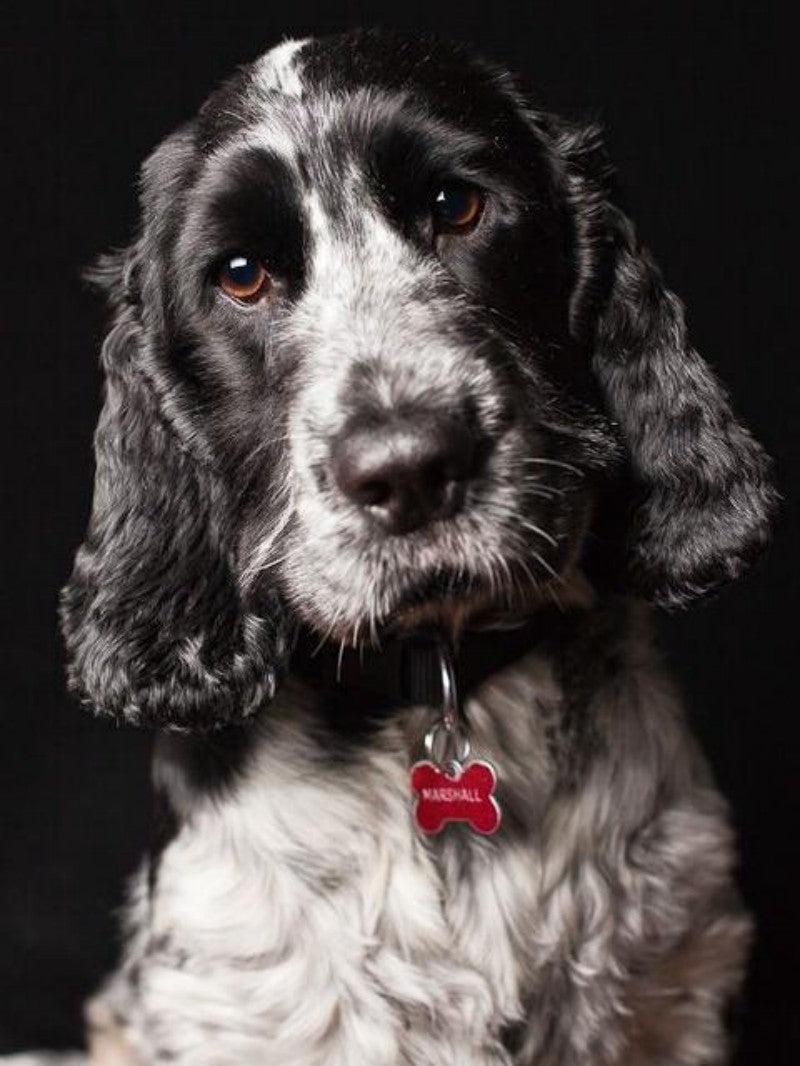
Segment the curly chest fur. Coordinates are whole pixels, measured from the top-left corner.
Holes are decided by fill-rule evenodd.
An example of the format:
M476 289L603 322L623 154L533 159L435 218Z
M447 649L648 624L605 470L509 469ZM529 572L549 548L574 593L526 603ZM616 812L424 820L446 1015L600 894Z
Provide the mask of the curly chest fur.
M237 1061L390 1063L434 1061L507 1062L500 1040L503 1027L521 1017L526 970L521 939L533 921L535 866L528 827L527 847L500 849L464 829L427 843L413 829L409 804L407 723L388 726L378 746L330 766L323 742L313 742L304 709L295 705L282 723L272 723L251 755L245 777L228 798L205 802L162 854L142 941L139 971L140 1009L182 1021L188 1031L202 1028L209 996L229 1021L231 1036L241 1047ZM231 1061L217 1048L208 1061Z
M170 758L162 758L156 774L183 812L183 825L161 855L149 893L143 876L132 911L133 931L125 965L105 993L143 1062L176 1061L208 1066L226 1063L479 1064L522 1062L636 1062L622 1058L632 1006L630 973L660 953L647 924L673 923L661 950L686 938L696 914L726 881L730 855L724 820L714 793L703 789L652 819L645 814L651 785L628 780L630 836L619 841L621 818L595 790L591 778L576 792L560 794L557 744L559 694L546 663L533 658L490 684L470 708L477 744L497 763L505 818L502 841L487 840L455 826L433 840L421 840L410 819L408 781L411 738L418 737L430 712L416 711L385 726L369 745L331 759L331 740L315 727L315 712L300 689L289 686L269 722L261 726L232 787L198 800ZM627 695L613 709L661 749L680 742L671 709L652 687L649 707L635 713ZM729 941L736 955L747 927L733 915ZM703 851L703 872L690 871Z

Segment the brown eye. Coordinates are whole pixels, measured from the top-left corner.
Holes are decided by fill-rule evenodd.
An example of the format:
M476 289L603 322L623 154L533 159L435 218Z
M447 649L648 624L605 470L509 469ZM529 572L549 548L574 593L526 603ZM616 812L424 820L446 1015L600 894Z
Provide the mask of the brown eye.
M465 233L471 231L477 224L483 212L485 200L483 192L474 186L459 182L449 182L442 185L434 198L433 207L433 215L434 229L436 233Z
M241 303L250 304L257 302L270 286L270 278L264 266L256 260L243 255L237 255L231 257L222 264L218 276L218 284L227 295Z

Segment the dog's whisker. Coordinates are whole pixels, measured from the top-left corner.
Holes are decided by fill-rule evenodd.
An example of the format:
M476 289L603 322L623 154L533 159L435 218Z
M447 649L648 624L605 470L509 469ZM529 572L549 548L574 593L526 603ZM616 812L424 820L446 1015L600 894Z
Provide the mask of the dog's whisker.
M567 496L567 489L543 483L538 478L532 477L523 477L521 483L524 488L524 496L541 497L548 499L555 499Z
M256 573L257 575L266 574L278 567L286 564L294 557L295 551L294 545L285 551L283 555L270 557L267 561L265 561Z
M314 658L321 652L323 648L329 641L331 630L329 627L323 634L314 648L311 653L311 657Z
M515 565L522 569L523 571L529 579L535 590L538 592L541 584L530 568L525 560L521 558L515 559Z
M539 565L558 583L563 584L564 580L563 576L556 571L538 552L532 551L530 552Z
M523 463L534 465L542 465L562 469L574 474L579 477L584 478L586 473L572 464L559 460L541 457L527 457L523 459Z
M291 438L291 433L286 433L278 436L263 438L250 450L248 457L250 460L258 458L271 447L280 444L286 444Z
M555 588L550 582L545 587L545 592L552 600L556 607L562 614L566 614L566 608Z
M245 586L251 585L260 574L268 571L278 564L274 561L271 554L275 546L281 539L292 519L293 511L292 506L287 506L276 521L273 529L268 537L264 538L257 548L252 559L243 570L242 579ZM282 556L282 563L286 563L295 551L295 546L291 546Z
M333 635L337 628L340 620L343 615L343 604L334 611L329 624L324 633L313 655L317 655L325 644L331 642Z
M520 519L518 523L531 532L539 536L549 543L553 548L558 548L558 541L550 534L532 522Z

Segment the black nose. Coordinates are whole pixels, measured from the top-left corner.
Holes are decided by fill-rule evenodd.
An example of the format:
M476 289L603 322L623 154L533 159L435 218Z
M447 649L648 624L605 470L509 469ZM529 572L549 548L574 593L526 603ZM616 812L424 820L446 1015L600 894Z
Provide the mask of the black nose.
M332 468L336 484L348 499L371 513L387 532L395 534L405 533L438 519L450 517L462 507L467 482L474 472L478 445L469 427L460 419L428 413L417 413L354 426L340 436L332 450Z

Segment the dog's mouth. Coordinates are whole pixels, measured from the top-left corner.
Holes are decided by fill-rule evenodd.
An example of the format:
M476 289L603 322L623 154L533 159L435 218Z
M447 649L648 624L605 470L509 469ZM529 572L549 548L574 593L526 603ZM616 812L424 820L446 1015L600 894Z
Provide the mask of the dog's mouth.
M382 622L381 629L393 635L428 627L437 627L456 636L465 629L501 628L515 624L545 606L555 605L560 608L586 605L593 598L588 583L577 568L569 566L566 570L540 582L523 581L501 584L461 573L440 571L408 587Z
M382 629L395 633L430 625L436 625L455 633L469 625L480 623L491 616L522 614L535 597L530 591L524 596L520 589L506 591L506 595L501 595L498 586L492 587L486 579L456 571L441 569L407 585L383 620Z
M439 573L406 590L382 619L379 630L394 636L422 628L437 628L455 635L473 623L475 619L494 610L499 610L489 590L478 586L463 575L447 575Z
M510 565L502 576L478 574L442 567L430 573L412 577L406 576L401 589L396 588L390 600L376 592L376 599L381 599L381 610L356 610L352 613L329 614L304 598L291 597L298 612L321 636L347 646L376 645L385 637L402 636L423 629L437 629L456 638L465 630L512 627L544 606L586 604L591 596L585 581L573 568L541 581L531 581L528 568L521 569L518 576Z

